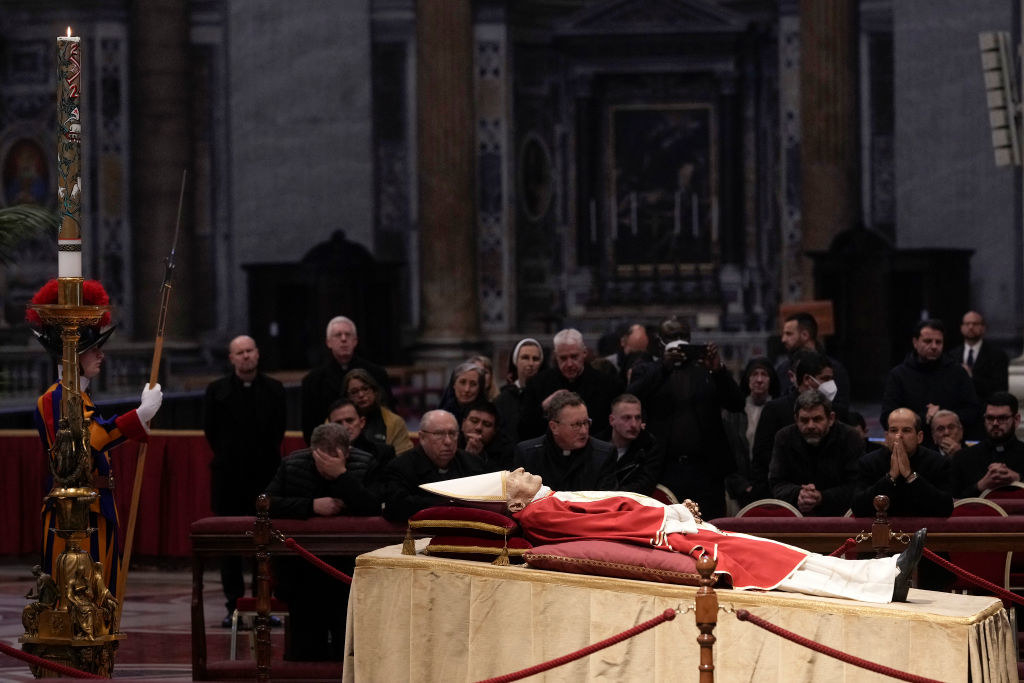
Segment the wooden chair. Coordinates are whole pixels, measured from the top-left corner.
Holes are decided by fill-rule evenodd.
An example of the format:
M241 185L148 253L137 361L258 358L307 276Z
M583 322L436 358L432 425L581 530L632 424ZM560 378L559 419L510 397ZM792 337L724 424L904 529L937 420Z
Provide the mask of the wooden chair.
M1010 567L1012 552L974 552L952 551L949 553L951 562L970 572L995 584L1010 589ZM1006 512L997 504L990 500L982 498L964 498L955 502L951 517L1000 517L1007 517ZM957 577L953 587L953 591L979 590L975 586Z
M657 484L653 492L650 494L652 498L667 505L672 505L679 504L679 500L671 490L671 489L662 484Z
M992 489L986 489L979 494L979 498L995 500L1004 499L1024 499L1024 483L1019 482L1013 482L1005 486Z
M803 515L797 508L785 501L779 499L769 498L754 501L740 509L737 513L735 517L742 517L746 516L755 517L803 517Z

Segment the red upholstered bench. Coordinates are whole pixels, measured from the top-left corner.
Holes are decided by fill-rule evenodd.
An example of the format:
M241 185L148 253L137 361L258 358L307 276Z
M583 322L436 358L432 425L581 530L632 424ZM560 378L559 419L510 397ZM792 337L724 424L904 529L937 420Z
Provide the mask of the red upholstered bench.
M257 549L253 535L257 517L208 517L193 522L190 531L193 565L192 634L192 670L194 680L229 679L255 679L256 665L252 660L207 662L207 653L203 604L203 576L206 558L231 554L254 555ZM306 520L284 519L271 520L274 529L289 537L318 556L351 556L402 542L405 537L406 525L389 522L382 517L363 517L342 515L334 517L319 517ZM341 670L341 662L274 662L271 678L278 680L292 678L338 680ZM272 538L269 552L291 554L287 546Z

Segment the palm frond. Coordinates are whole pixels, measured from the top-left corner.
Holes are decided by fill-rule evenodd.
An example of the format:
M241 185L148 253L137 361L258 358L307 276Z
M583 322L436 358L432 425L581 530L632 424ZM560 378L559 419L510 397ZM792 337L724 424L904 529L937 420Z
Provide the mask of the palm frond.
M11 263L14 257L14 252L21 243L49 233L55 236L59 227L59 217L55 212L40 207L27 205L19 205L11 207L0 209L0 263Z

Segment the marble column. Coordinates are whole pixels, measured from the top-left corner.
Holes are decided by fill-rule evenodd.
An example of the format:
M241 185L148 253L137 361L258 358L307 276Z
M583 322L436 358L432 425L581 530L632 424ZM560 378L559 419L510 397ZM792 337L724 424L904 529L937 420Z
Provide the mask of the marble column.
M858 4L857 0L800 0L801 76L801 123L802 247L805 252L827 249L836 235L860 224L860 191L857 94L858 90ZM810 259L804 258L804 298L813 298L813 280Z
M473 67L474 63L472 10L470 0L420 0L417 4L416 33L417 45L417 128L421 314L419 340L415 354L418 360L454 360L464 356L479 344L480 320L476 253L475 176Z
M159 311L159 287L164 277L165 261L171 249L179 200L182 170L191 168L190 88L188 4L186 0L145 0L131 3L131 35L132 148L133 158L132 193L135 198L132 235L133 275L136 304L134 326L136 339L144 340L153 338ZM189 194L186 190L181 230L177 246L172 300L166 326L166 338L188 340L193 334L193 306L198 304L190 283L194 278L195 259L191 258Z

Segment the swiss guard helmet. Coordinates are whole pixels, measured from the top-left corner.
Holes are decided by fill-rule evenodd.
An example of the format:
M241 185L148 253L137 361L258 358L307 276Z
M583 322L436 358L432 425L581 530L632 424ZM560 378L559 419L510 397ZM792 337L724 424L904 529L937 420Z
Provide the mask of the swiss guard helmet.
M30 307L27 308L26 319L36 339L56 361L60 361L63 353L63 344L58 326L44 323L37 312ZM79 325L78 354L104 344L116 328L116 324L110 326L110 312L106 311L97 325ZM98 280L86 280L83 284L83 304L88 305L108 306L110 301L107 292ZM38 290L31 300L30 304L58 304L58 279L51 279Z

